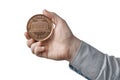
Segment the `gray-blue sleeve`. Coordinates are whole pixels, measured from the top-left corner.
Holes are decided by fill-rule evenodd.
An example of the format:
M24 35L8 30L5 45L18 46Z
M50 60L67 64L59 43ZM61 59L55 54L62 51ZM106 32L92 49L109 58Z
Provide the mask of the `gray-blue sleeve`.
M73 70L87 78L87 79L92 80L120 80L120 59L118 58L113 57L115 56L108 56L108 55L101 52L96 49L90 45L82 41L80 45L80 47L78 51L72 60L71 59L70 66Z

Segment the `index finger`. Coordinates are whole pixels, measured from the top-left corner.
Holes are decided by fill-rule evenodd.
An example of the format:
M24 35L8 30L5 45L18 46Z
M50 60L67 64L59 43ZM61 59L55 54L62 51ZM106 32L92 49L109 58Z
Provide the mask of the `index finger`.
M28 40L31 39L28 33L26 31L24 34L27 40L28 38Z

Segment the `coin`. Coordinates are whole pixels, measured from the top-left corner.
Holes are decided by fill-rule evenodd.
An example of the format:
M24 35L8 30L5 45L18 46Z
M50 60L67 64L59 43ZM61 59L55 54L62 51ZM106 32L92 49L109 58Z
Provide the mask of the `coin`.
M53 29L53 24L51 20L47 17L46 16L41 14L38 14L33 16L28 20L27 27L27 31L30 37L37 41L43 41L47 39L51 36Z

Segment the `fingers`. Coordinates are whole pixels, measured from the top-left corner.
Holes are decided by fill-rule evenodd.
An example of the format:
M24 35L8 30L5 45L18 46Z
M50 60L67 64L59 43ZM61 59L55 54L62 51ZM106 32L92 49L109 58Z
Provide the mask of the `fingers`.
M47 57L46 52L45 46L43 46L41 42L35 42L37 43L33 43L31 46L31 49L32 53L36 55L36 56L43 57Z
M31 39L27 32L24 33L24 34L27 40L28 38L28 40Z
M63 19L55 13L54 12L46 11L48 10L43 10L43 14L51 19L55 25L60 21L63 21Z
M36 42L34 41L36 40L30 39L27 41L27 45L30 49L31 47L31 45Z
M35 49L36 47L40 47L41 45L41 43L39 42L35 42L37 43L33 43L31 46L31 49L32 53L35 53Z
M45 47L44 46L38 47L39 46L35 47L34 52L34 54L41 57L43 53L44 51L45 53Z
M35 54L36 56L39 56L39 57L47 57L46 52L45 52L45 46L44 46L46 43L43 42L37 42L35 40L30 38L30 36L28 35L28 33L26 32L24 34L27 40L29 40L27 41L27 45L28 47L31 48L32 53ZM44 44L44 45L43 45Z

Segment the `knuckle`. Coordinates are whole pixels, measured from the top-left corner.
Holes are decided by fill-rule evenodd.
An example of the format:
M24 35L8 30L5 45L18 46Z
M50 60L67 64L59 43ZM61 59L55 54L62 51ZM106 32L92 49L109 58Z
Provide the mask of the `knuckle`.
M29 48L32 46L30 44L28 40L26 43Z
M41 52L37 46L34 50L35 55L37 55L37 57L40 53Z
M35 52L33 48L31 48L31 51L34 55L34 51Z

